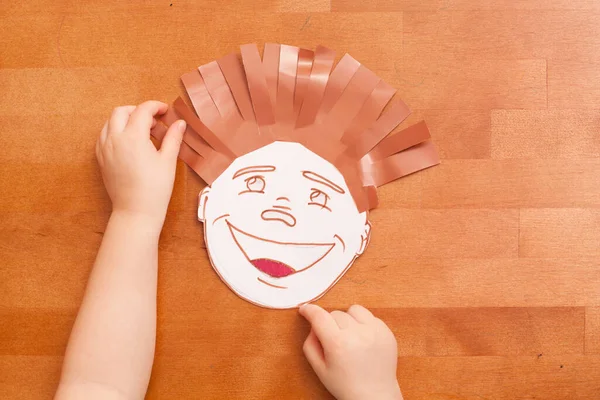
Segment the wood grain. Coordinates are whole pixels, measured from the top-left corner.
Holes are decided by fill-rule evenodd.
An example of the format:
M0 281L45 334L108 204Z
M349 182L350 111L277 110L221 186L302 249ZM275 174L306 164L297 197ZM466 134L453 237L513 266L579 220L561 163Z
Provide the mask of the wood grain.
M548 107L553 108L600 109L600 71L598 68L598 62L572 62L550 61L548 64Z
M493 110L491 118L491 153L493 158L506 159L517 158L540 159L572 159L597 157L600 153L600 113L596 110L545 110L537 111L515 110Z
M491 148L491 122L489 110L434 110L427 109L423 110L413 110L411 114L403 124L402 129L425 119L430 131L437 133L432 139L435 144L442 159L479 159L490 158ZM401 180L403 185L406 180Z
M600 45L600 14L586 11L524 10L517 12L510 10L495 10L493 11L465 11L411 12L404 13L404 49L408 57L415 58L422 54L435 54L439 56L455 58L461 60L465 57L502 60L511 59L542 59L578 61L599 61L597 50Z
M583 354L584 348L583 319L591 316L582 308L542 308L528 307L524 308L372 308L378 315L384 318L396 335L404 339L399 343L399 356L497 356ZM218 315L201 315L194 309L172 313L163 309L159 314L157 349L164 357L189 357L195 359L207 358L215 360L236 357L251 358L257 353L278 356L292 355L301 356L301 345L310 328L306 322L295 311L265 312L252 308L223 322ZM46 310L19 308L2 312L2 318L12 324L0 327L3 341L0 345L0 355L62 355L75 315L75 309L50 312ZM228 346L215 347L213 337L226 337L232 343ZM295 343L292 347L273 347L273 343L280 341ZM238 329L241 326L253 326L251 330ZM252 347L247 347L247 340L257 344ZM298 329L290 330L289 325L297 325ZM56 336L63 340L51 340ZM592 323L588 328L594 330Z
M516 257L517 253L518 211L513 210L412 210L379 210L371 215L373 230L369 251L381 259L394 259L413 256L425 258L431 257L440 258L450 257L477 258ZM394 238L393 245L384 239L384 235L390 235Z
M600 209L522 209L520 217L519 251L520 257L553 257L560 258L574 256L596 257L600 256L600 231L597 227L600 222Z
M600 305L600 279L597 258L573 257L560 259L554 258L540 258L454 259L450 258L436 259L401 257L387 260L365 254L365 258L357 261L344 278L319 303L332 308L347 308L355 302L370 307L419 307L423 308L458 307L544 307Z
M398 377L406 400L527 399L593 399L600 391L600 4L597 0L317 0L201 1L68 1L28 0L0 6L0 85L0 122L4 128L0 141L0 388L3 399L51 398L58 381L62 356L111 207L92 151L100 128L113 107L154 98L169 102L181 93L180 74L238 49L239 44L273 42L309 47L323 44L337 51L337 59L347 51L393 86L413 111L401 128L426 119L443 164L382 187L379 191L380 206L369 214L373 229L370 246L339 283L317 303L329 309L346 309L354 303L363 304L388 323L398 339L399 353ZM159 247L158 332L155 364L147 399L331 399L302 355L301 347L309 326L294 310L280 312L258 308L240 299L223 284L210 265L204 246L202 226L196 219L197 197L205 184L180 162L173 195Z
M403 389L405 397L417 399L425 398L437 400L464 399L473 400L514 399L516 394L522 398L586 399L595 397L600 390L600 357L594 356L576 355L542 356L502 357L471 357L399 358L399 368L409 371L400 378L400 384Z
M0 162L0 183L4 187L12 187L11 191L0 197L0 212L43 212L76 211L80 212L103 211L110 211L111 207L109 197L101 184L102 178L94 155L94 146L90 145L84 149L88 154L86 163L41 163L19 162ZM185 199L185 191L184 176L182 172L176 180L181 183L176 186L169 206L171 210L182 209ZM185 170L186 166L179 164L179 171Z
M448 160L437 168L429 170L422 174L422 206L426 208L476 208L491 207L495 208L542 207L600 207L600 188L597 171L600 167L600 158L577 158L567 163L560 159L528 159L490 160Z
M398 88L403 97L412 107L422 109L472 109L513 108L538 109L546 107L546 60L497 60L468 58L459 60L448 58L440 58L434 53L425 53L395 63L393 71L381 76ZM445 76L442 81L439 76Z
M358 12L375 11L412 11L416 10L433 12L451 10L508 10L512 11L521 10L595 10L600 9L600 5L594 0L525 0L518 1L506 0L481 0L477 1L471 0L375 0L367 2L360 2L352 0L331 0L331 7L332 11L354 11Z
M1 9L0 15L28 15L38 12L42 7L47 12L96 13L106 12L117 13L123 12L132 13L141 11L166 12L172 12L180 9L185 11L198 10L209 13L222 11L231 12L251 12L257 10L256 6L243 0L232 0L225 2L217 0L208 0L198 3L193 0L161 0L157 1L149 0L142 0L133 4L116 0L110 0L99 2L92 0L67 0L59 2L48 2L44 0L31 0L21 4L9 4ZM290 0L263 0L260 4L260 10L272 12L309 12L330 11L330 0L309 0L301 2Z
M585 350L586 354L600 354L600 307L588 307L585 311Z
M53 396L60 374L60 369L62 362L62 356L42 356L2 355L0 358L0 385L2 386L3 396L10 399L26 399L49 398Z

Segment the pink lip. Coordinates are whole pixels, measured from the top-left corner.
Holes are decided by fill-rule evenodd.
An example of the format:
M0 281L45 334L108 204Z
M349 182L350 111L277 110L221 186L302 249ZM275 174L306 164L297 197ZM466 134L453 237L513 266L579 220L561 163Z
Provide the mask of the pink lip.
M273 277L279 278L288 276L294 273L296 271L290 267L286 264L281 262L269 259L262 258L258 259L250 260L250 261L257 269Z

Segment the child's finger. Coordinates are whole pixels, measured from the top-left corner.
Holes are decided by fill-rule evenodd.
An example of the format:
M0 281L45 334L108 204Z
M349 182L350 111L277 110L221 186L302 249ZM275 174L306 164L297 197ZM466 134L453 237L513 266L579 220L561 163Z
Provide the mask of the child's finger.
M95 148L96 157L99 165L101 167L103 167L104 163L103 160L103 156L102 154L100 140L97 140Z
M313 304L305 304L299 308L299 312L311 325L312 329L320 341L325 346L339 331L339 327L338 325L330 313L318 306Z
M350 315L356 320L361 323L367 323L375 319L375 317L369 310L362 306L354 304L350 307L347 312Z
M319 377L324 372L326 368L323 349L316 335L313 330L311 330L303 345L303 352L309 363L315 371Z
M105 143L108 133L108 121L106 121L101 131L100 136L98 141L99 145L103 147Z
M346 329L351 327L357 324L357 321L350 315L344 312L335 310L330 313L333 318L341 330L342 329Z
M139 105L132 113L126 126L135 134L143 134L149 137L149 132L152 126L155 115L164 113L168 108L167 104L158 101L154 101L147 101Z
M110 134L115 133L119 133L124 130L131 115L136 108L135 106L121 106L114 109L109 120L107 129Z
M181 145L186 127L186 123L182 120L178 120L169 127L161 144L160 153L174 162L175 162L178 156Z

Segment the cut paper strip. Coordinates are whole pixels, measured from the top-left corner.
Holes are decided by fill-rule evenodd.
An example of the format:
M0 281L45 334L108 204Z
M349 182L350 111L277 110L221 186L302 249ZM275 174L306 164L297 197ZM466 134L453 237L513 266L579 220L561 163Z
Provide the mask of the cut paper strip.
M324 95L316 118L317 122L319 122L329 113L354 75L358 70L361 64L349 55L346 54L335 67L328 80Z
M204 122L204 124L210 127L214 130L217 126L218 122L221 118L220 114L213 100L208 91L204 81L199 71L192 71L181 76L181 80L185 88L189 98L196 112Z
M377 85L361 109L359 113L350 124L350 126L345 131L341 140L345 144L351 144L356 141L359 136L363 132L377 120L386 105L394 95L397 90L381 80Z
M300 49L298 56L298 66L296 76L296 81L294 97L294 112L295 118L298 116L306 93L306 90L310 81L310 77L314 56L314 52L306 49Z
M333 67L335 56L335 52L323 46L318 46L315 52L312 68L304 100L297 120L296 127L300 128L312 124L320 107L329 77L331 71Z
M206 181L212 181L217 177L212 177L206 173L206 169L202 168L204 159L190 147L187 143L183 142L180 148L179 154L179 158L183 161L195 172L203 179ZM151 130L151 136L155 137L161 145L168 128L163 123L159 122Z
M235 155L219 137L204 126L200 120L195 116L193 114L185 104L181 98L177 98L173 104L173 107L181 119L185 120L187 124L217 152L231 159L235 158Z
M162 123L159 120L151 130L150 132L151 136L157 139L159 143L161 143L166 133L168 128ZM169 111L171 110L170 108Z
M207 157L213 152L212 147L197 134L197 132L192 129L190 125L187 125L184 134L184 141L191 147L200 155ZM165 114L159 119L163 124L169 126L180 118L175 111L174 108L169 108ZM160 124L155 125L155 129L160 130L164 125ZM152 134L160 140L163 138Z
M410 115L410 111L402 101L398 100L389 108L381 116L374 124L356 139L356 141L348 146L347 154L358 160L364 156L370 151L394 129Z
M237 54L233 53L226 56L218 60L217 61L224 75L234 97L239 110L244 119L248 121L254 121L254 116L253 107L251 101L244 70L240 60Z
M378 205L378 203L377 190L375 186L367 186L365 187L365 191L367 194L367 200L369 204L369 208L372 209L376 208Z
M181 118L188 123L179 157L209 185L199 195L198 218L203 222L205 243L214 270L233 291L247 301L268 308L291 308L318 299L338 281L368 246L371 230L367 212L378 205L377 188L402 177L437 164L439 159L426 124L422 122L394 133L395 129L411 112L402 100L393 98L396 91L365 66L346 54L334 68L334 52L320 45L315 51L271 43L265 46L262 61L256 44L242 45L240 54L230 54L181 77L195 112L179 97L150 132L161 141L169 125Z
M299 48L293 46L281 45L279 62L277 100L276 110L277 122L286 126L291 126L294 118L294 96L296 80L296 75L298 64Z
M380 160L430 139L430 132L424 120L418 123L387 137L377 144L368 154L369 160L373 161Z
M244 69L246 74L247 82L257 122L259 126L270 125L275 122L267 85L265 74L257 47L253 44L241 45L241 51Z
M381 186L400 178L419 171L436 165L440 162L439 157L435 148L431 141L428 141L412 147L404 151L371 164L367 163L363 168L363 178L365 182L377 186Z
M280 44L268 43L264 46L263 65L271 102L274 106L276 104L277 92L279 70Z
M184 162L206 182L213 182L216 178L210 169L204 168L204 159L197 154L191 147L184 142L180 147L179 156Z
M226 80L217 62L214 61L198 68L204 80L207 89L221 117L236 123L241 123L241 117L234 99Z
M375 89L380 80L375 74L363 66L360 66L356 73L352 77L346 88L338 100L329 112L323 119L323 124L333 137L339 140L350 125L366 101Z

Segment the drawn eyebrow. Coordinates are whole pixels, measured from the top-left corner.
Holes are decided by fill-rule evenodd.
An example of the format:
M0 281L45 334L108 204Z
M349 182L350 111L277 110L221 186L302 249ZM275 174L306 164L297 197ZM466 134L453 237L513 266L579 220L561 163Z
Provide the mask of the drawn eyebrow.
M257 166L252 166L243 168L239 170L233 175L232 180L236 178L245 174L257 172L271 172L276 170L276 166L264 165L259 165Z
M335 191L341 194L344 194L345 192L343 188L326 178L314 172L310 171L302 171L302 175L306 178L310 180L315 182L320 183L329 187Z

